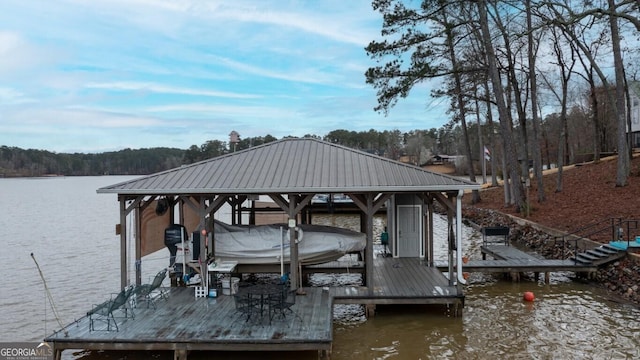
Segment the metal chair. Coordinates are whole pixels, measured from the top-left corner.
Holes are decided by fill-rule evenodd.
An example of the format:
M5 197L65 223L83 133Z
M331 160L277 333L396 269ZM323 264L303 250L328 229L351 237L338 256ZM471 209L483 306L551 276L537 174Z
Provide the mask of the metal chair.
M259 312L259 307L258 301L254 298L247 292L243 291L239 291L233 295L235 304L236 311L246 316L245 322L248 322L253 314Z
M165 291L161 287L163 281L166 276L167 269L163 269L155 275L152 282L148 284L144 284L139 286L135 288L136 300L142 299L142 300L147 302L147 309L150 305L156 310L155 298L150 295L156 290L160 291L158 297L165 299L167 299L167 295Z
M133 287L128 287L124 289L113 298L100 304L94 306L87 314L89 318L89 331L95 331L95 322L102 322L106 323L106 329L101 330L111 331L112 322L118 332L119 330L114 312L119 311L124 312L124 317L129 318L127 317L135 318L135 314L133 313L133 309L128 308L126 305L133 292Z
M285 319L287 311L293 314L297 315L291 308L295 305L296 301L296 290L290 290L289 285L285 283L281 285L282 287L282 291L274 296L270 300L269 304L270 320L274 318L278 314Z

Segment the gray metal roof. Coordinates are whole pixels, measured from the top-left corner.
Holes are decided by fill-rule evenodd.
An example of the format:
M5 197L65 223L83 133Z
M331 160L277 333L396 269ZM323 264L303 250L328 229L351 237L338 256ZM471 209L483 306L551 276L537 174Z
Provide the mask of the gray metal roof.
M218 194L323 193L407 192L449 191L454 190L480 189L479 184L424 170L417 167L342 146L311 138L288 138L259 146L124 182L98 189L98 193L112 193L138 195Z

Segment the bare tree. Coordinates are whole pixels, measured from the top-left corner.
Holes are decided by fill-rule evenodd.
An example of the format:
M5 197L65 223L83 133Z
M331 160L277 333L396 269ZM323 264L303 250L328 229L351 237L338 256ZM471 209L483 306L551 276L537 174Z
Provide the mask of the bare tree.
M533 137L532 146L532 152L534 168L534 177L537 182L538 203L545 201L545 195L542 172L542 166L541 153L539 140L540 134L538 112L536 65L536 60L539 42L539 38L534 39L534 32L532 20L531 5L531 0L526 0L527 31L529 76L531 100Z
M585 7L576 12L569 1L565 0L553 2L544 2L547 9L551 12L551 16L541 13L541 17L550 24L556 26L571 38L573 44L579 48L588 60L600 78L608 94L609 102L615 106L616 122L618 126L617 133L618 155L616 181L616 186L626 186L629 172L629 155L627 149L624 107L624 68L622 60L620 45L620 35L618 21L622 19L633 25L640 32L640 20L637 16L640 2L631 0L623 0L616 4L614 0L608 0L603 4L598 4L594 1L584 2ZM607 79L586 44L582 43L576 34L575 27L586 18L606 18L609 22L614 66L616 78L615 94L611 93Z
M568 133L567 112L568 107L567 103L569 82L572 74L572 70L576 62L575 55L572 47L565 47L561 41L559 31L553 28L551 29L553 52L556 59L556 64L560 73L561 89L561 93L559 93L549 79L541 71L541 77L561 105L561 112L560 116L561 122L561 126L560 141L558 147L558 156L557 161L558 173L556 187L556 192L562 192L563 188L563 168L566 163L567 142ZM567 60L564 48L570 49Z
M508 111L502 84L490 32L487 11L487 5L485 0L478 0L476 3L478 10L481 32L485 51L487 55L488 71L491 81L496 104L498 110L502 136L504 143L507 169L512 186L513 194L513 199L516 207L516 211L522 211L525 204L523 197L523 190L518 169L517 154L512 134L512 130L509 111ZM508 186L508 180L505 175L505 186Z
M626 130L625 101L625 88L624 69L621 52L620 43L620 34L618 24L618 17L613 15L616 13L617 8L614 0L608 0L609 12L610 10L609 18L611 29L612 44L616 83L616 114L618 129L617 133L618 155L618 162L616 178L616 187L627 186L627 180L630 169L630 163L629 154L627 150Z

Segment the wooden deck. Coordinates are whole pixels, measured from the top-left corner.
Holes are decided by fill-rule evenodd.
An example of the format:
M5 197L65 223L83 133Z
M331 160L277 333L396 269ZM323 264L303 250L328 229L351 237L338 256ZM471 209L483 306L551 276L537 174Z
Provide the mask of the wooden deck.
M157 309L148 308L143 304L135 309L135 319L118 319L119 331L89 331L89 320L86 316L66 327L68 337L62 332L58 332L44 340L53 343L56 351L68 349L107 350L170 350L186 352L192 350L256 351L271 350L301 351L306 350L328 351L331 347L332 339L332 303L328 291L324 291L320 288L306 288L307 296L297 296L296 304L293 308L297 316L288 315L285 319L276 318L269 324L268 318L245 321L245 317L236 311L233 296L220 296L216 298L195 298L193 288L170 288L168 300L160 299L156 301Z
M371 289L362 286L332 287L330 291L335 303L348 304L452 304L463 305L464 295L462 289L455 285L449 285L449 280L436 268L426 266L419 258L402 258L378 257L374 260L374 276Z
M147 308L144 303L135 309L135 319L118 319L119 331L89 331L89 319L84 317L66 327L67 337L61 330L44 340L52 343L57 354L66 349L109 350L139 351L146 350L173 350L177 359L186 359L188 351L294 351L317 350L321 355L330 352L333 338L332 317L333 304L365 304L370 315L376 304L436 304L453 305L454 315L458 315L464 303L464 293L457 285L449 285L448 279L436 268L427 266L418 258L380 258L374 258L374 276L371 288L360 286L350 286L325 288L317 287L305 287L306 296L296 296L296 304L293 309L297 315L273 320L270 324L268 319L245 321L244 316L236 311L233 297L221 295L216 298L194 298L194 288L170 288L168 300L160 299L156 301L157 309ZM329 272L337 271L338 264L329 264L324 268ZM318 267L314 272L322 271Z

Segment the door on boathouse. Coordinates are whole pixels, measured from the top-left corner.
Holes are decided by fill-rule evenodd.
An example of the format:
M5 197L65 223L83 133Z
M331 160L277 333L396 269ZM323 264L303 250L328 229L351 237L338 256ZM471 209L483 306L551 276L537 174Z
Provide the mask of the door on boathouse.
M424 256L423 242L421 240L423 237L423 221L421 200L414 196L397 196L396 200L397 218L396 216L397 226L397 234L396 234L398 254L399 257L420 257Z

